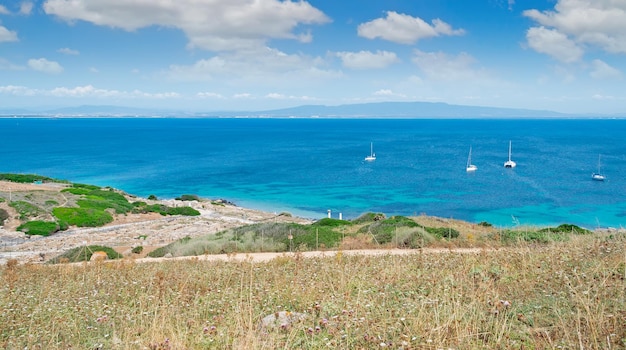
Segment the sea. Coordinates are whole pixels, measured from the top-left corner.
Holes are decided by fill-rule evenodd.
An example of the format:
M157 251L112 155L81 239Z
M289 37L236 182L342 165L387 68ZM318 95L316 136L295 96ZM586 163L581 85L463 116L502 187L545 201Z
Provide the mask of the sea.
M225 199L239 206L315 219L327 217L352 219L370 211L390 215L429 215L478 223L485 222L498 227L531 226L551 226L567 223L589 228L621 228L626 226L626 119L399 119L247 118L35 118L10 117L0 119L0 172L37 174L73 182L109 186L140 197L153 195L163 200L190 193L208 199ZM509 142L517 168L507 169L502 166L508 158ZM470 147L477 172L467 173L466 168ZM593 181L590 175L599 169L606 177L605 181ZM377 159L372 162L364 161L372 146Z

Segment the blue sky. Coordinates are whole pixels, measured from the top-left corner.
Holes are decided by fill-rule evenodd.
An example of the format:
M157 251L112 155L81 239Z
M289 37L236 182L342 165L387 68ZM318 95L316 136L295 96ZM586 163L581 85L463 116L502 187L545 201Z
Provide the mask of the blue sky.
M468 105L538 109L578 113L626 113L626 2L614 0L325 0L296 1L254 0L0 0L0 108L43 108L88 105L112 105L198 111L271 109L309 104L333 105L383 101L421 101Z

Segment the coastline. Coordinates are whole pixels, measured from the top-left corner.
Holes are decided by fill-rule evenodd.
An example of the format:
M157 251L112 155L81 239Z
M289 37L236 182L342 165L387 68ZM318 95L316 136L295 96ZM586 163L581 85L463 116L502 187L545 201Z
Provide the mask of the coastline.
M274 213L241 207L222 200L219 204L209 201L150 200L134 196L126 195L133 201L141 200L153 204L157 203L172 206L188 206L200 211L200 216L162 216L156 213L115 215L113 222L102 227L88 228L71 227L68 231L61 231L49 236L31 236L15 231L16 223L10 221L0 228L0 266L10 259L16 259L21 262L37 263L49 259L77 246L88 245L98 245L111 246L124 256L131 255L132 248L140 245L144 247L144 254L136 256L141 258L150 251L185 237L194 237L218 232L243 225L272 221L279 222L310 223L312 220L300 217ZM0 192L7 193L9 189L16 193L27 191L59 191L66 186L57 183L33 184L23 184L4 181L0 181ZM1 202L0 208L9 209L7 202Z

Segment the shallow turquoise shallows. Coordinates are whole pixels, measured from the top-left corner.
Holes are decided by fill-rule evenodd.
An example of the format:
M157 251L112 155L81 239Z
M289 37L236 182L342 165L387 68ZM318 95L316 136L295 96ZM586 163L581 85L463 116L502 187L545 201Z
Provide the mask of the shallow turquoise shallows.
M242 206L315 218L326 217L328 209L336 219L341 212L344 219L354 218L365 212L380 212L390 215L431 215L477 222L485 221L498 226L576 224L588 227L623 227L626 222L626 120L496 120L474 119L442 120L406 119L219 119L134 118L0 118L0 172L34 173L76 182L114 187L139 196L155 195L161 198L173 198L182 194L195 194L208 198L223 198ZM599 154L605 182L593 181L590 175L597 170ZM474 172L466 172L466 166L470 145L472 149L472 163L479 168ZM518 166L506 170L503 165L508 158L509 140L512 146L511 158ZM373 146L376 161L365 161Z

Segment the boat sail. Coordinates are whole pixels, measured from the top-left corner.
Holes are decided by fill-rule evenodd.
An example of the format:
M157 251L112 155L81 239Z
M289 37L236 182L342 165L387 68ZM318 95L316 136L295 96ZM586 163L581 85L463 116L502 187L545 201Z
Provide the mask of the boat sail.
M470 146L468 158L466 167L466 171L469 172L473 172L477 170L477 166L472 164L471 161L471 159L472 147Z
M598 167L597 171L598 172L592 173L592 179L598 181L603 181L605 180L605 176L602 174L600 170L601 166L601 157L599 154L598 159Z
M516 163L515 162L511 160L511 146L512 144L510 140L509 145L508 160L504 163L504 167L507 168L514 168L516 167Z
M376 160L376 156L374 152L373 151L373 143L371 143L371 148L370 155L365 157L364 161L372 161Z

